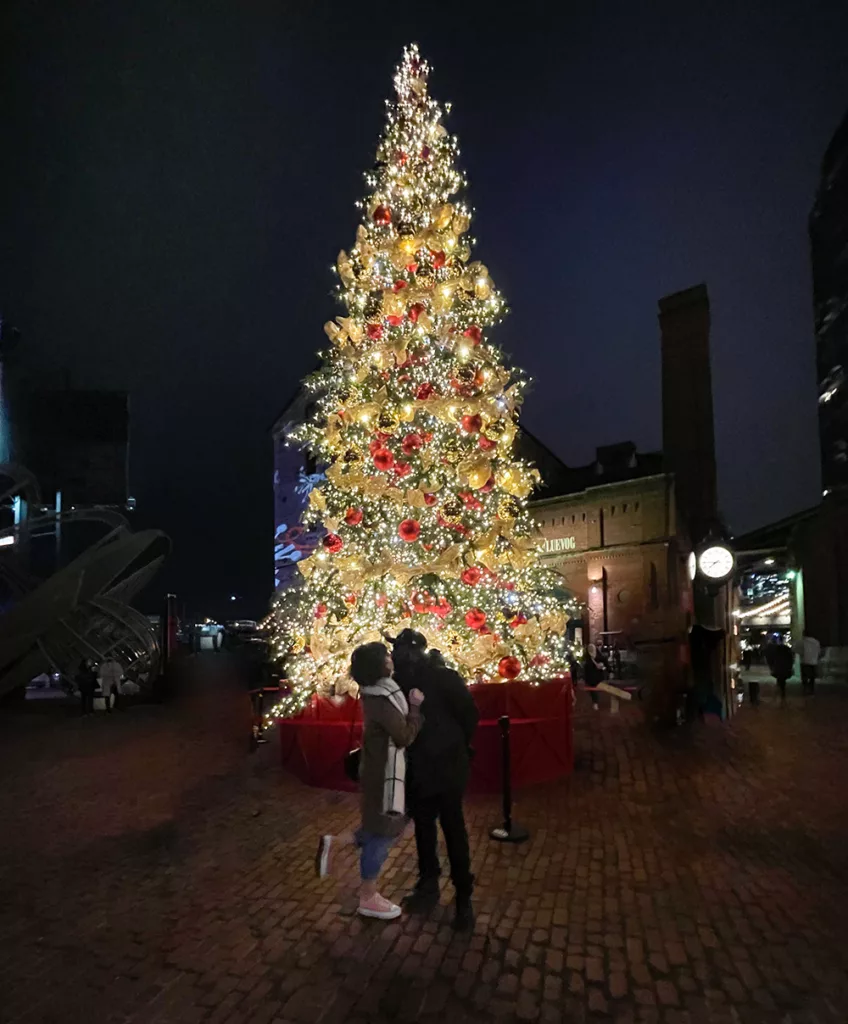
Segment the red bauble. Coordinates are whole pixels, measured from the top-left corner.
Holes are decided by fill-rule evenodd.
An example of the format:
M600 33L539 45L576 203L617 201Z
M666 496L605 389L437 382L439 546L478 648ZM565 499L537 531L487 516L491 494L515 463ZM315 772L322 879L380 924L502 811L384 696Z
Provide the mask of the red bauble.
M352 606L356 604L357 598L355 594L351 593L351 594L346 595L344 599L345 603Z
M325 549L331 553L336 553L342 549L343 545L342 538L336 534L332 533L328 533L323 539L322 543Z
M416 400L427 400L434 394L435 390L434 385L428 381L420 385L417 390L416 395Z
M467 626L473 630L480 630L485 626L487 619L486 613L478 608L471 608L465 615L465 621Z
M414 323L417 322L421 314L425 312L425 308L424 304L420 302L416 302L409 307L408 314L409 320Z
M323 603L319 603L315 606L314 615L316 619L320 619L324 617L327 613L327 606Z
M378 607L384 607L386 604L388 599L386 593L378 593L375 598L375 605Z
M404 437L402 441L402 449L405 455L409 456L422 447L423 439L421 435L416 432L411 432Z
M368 325L366 332L370 340L378 340L382 338L383 334L383 328L381 324L377 323L373 323Z
M510 623L510 626L514 628L519 625L526 624L528 620L522 613L517 614Z
M388 471L392 469L394 465L394 457L391 451L386 448L379 448L373 453L372 457L375 467L382 471Z
M443 619L450 615L452 611L452 607L445 597L440 597L435 607L431 608L431 610L434 614Z
M402 290L407 287L407 283L402 280L396 280L393 285L393 291L396 293Z
M475 346L480 344L482 337L482 333L480 327L472 325L463 332L464 336L470 339Z
M465 505L466 508L473 511L482 511L483 505L476 497L473 493L462 491L457 493L458 495Z
M403 321L403 316L395 315L387 315L385 319L390 326L396 327L401 325Z
M480 581L483 575L481 570L475 566L471 566L464 570L461 576L462 581L468 585L473 586L477 585Z
M406 519L399 524L398 533L402 540L408 543L416 541L420 535L420 525L415 519Z
M478 439L478 447L484 451L490 451L497 447L497 442L487 438L482 435Z
M426 506L431 506L435 505L438 499L436 495L431 493L424 493L424 499Z
M363 517L363 513L362 509L354 507L349 507L346 512L344 518L346 523L350 526L358 526L362 521Z
M446 256L443 251L431 252L434 269L439 269L445 266L446 260Z
M392 220L392 214L390 208L382 204L373 211L372 218L374 223L380 226L388 226Z
M406 268L407 272L411 274L415 274L418 269L418 263L412 262L408 264L407 263Z
M513 656L506 656L501 658L498 664L498 672L501 677L510 680L515 679L521 672L522 668L521 663L517 657Z
M398 477L403 478L407 476L411 471L411 467L409 463L403 462L396 462L394 468L394 472Z
M479 433L482 428L482 417L478 414L474 414L472 415L465 415L461 417L461 428L467 433Z

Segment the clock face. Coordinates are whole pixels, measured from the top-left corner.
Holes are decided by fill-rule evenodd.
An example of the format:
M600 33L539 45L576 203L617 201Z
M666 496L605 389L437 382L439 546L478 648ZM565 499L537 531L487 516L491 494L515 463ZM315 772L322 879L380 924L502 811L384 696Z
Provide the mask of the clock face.
M697 561L695 553L691 552L688 558L688 572L690 580L694 580L697 568Z
M703 550L698 559L698 567L705 576L712 579L721 579L730 575L734 565L734 557L732 553L727 547L720 545L715 545Z

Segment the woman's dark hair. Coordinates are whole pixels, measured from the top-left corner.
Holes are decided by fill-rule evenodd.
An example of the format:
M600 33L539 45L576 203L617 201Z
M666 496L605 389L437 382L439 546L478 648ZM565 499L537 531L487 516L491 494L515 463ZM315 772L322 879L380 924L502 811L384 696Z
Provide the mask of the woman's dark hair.
M372 686L386 675L386 669L385 665L388 652L387 646L379 642L371 642L355 649L352 654L351 661L350 674L357 684L361 686Z

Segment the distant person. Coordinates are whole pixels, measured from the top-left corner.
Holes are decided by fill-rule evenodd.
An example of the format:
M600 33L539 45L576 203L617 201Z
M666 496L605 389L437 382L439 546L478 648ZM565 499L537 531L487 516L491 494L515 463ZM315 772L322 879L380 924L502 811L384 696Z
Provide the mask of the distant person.
M75 675L75 683L80 695L81 715L86 716L92 714L94 710L94 697L97 686L97 674L89 659L82 659Z
M786 705L786 683L792 674L794 666L794 655L792 650L784 644L782 638L778 638L766 647L765 655L767 664L772 675L776 681L780 697L781 705Z
M421 724L420 706L425 696L415 687L406 696L392 676L394 666L391 656L383 643L373 642L357 647L352 653L350 673L359 686L364 724L359 768L361 821L357 832L321 836L316 859L316 871L322 879L332 872L333 853L338 847L353 843L359 849L361 881L358 912L363 917L391 920L401 915L401 908L377 893L377 879L391 847L406 825L406 749L417 737Z
M800 652L802 685L803 693L808 696L814 695L816 678L818 674L818 668L821 652L820 642L814 637L805 633L802 639Z
M111 712L112 708L116 706L121 683L123 676L123 670L119 662L112 658L107 658L100 666L98 676L100 688L105 700L106 711Z
M751 647L746 647L742 653L742 664L745 671L749 671L751 669L753 654Z
M600 694L594 689L604 679L605 671L604 663L599 655L595 644L590 643L587 646L583 662L583 672L584 684L588 688L594 711L599 711Z

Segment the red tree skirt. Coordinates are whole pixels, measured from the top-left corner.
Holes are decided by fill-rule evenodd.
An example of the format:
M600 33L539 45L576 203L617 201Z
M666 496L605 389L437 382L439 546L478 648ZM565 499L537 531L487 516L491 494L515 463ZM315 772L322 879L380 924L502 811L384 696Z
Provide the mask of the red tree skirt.
M500 792L502 785L501 735L498 720L503 715L509 715L511 722L512 787L554 780L569 774L573 767L573 732L571 682L567 679L532 684L520 682L472 685L470 689L480 712L480 721L475 738L469 791L479 793ZM282 765L306 784L322 788L351 791L357 788L343 773L344 754L361 743L361 704L348 697L338 699L314 697L310 706L297 717L280 721Z

